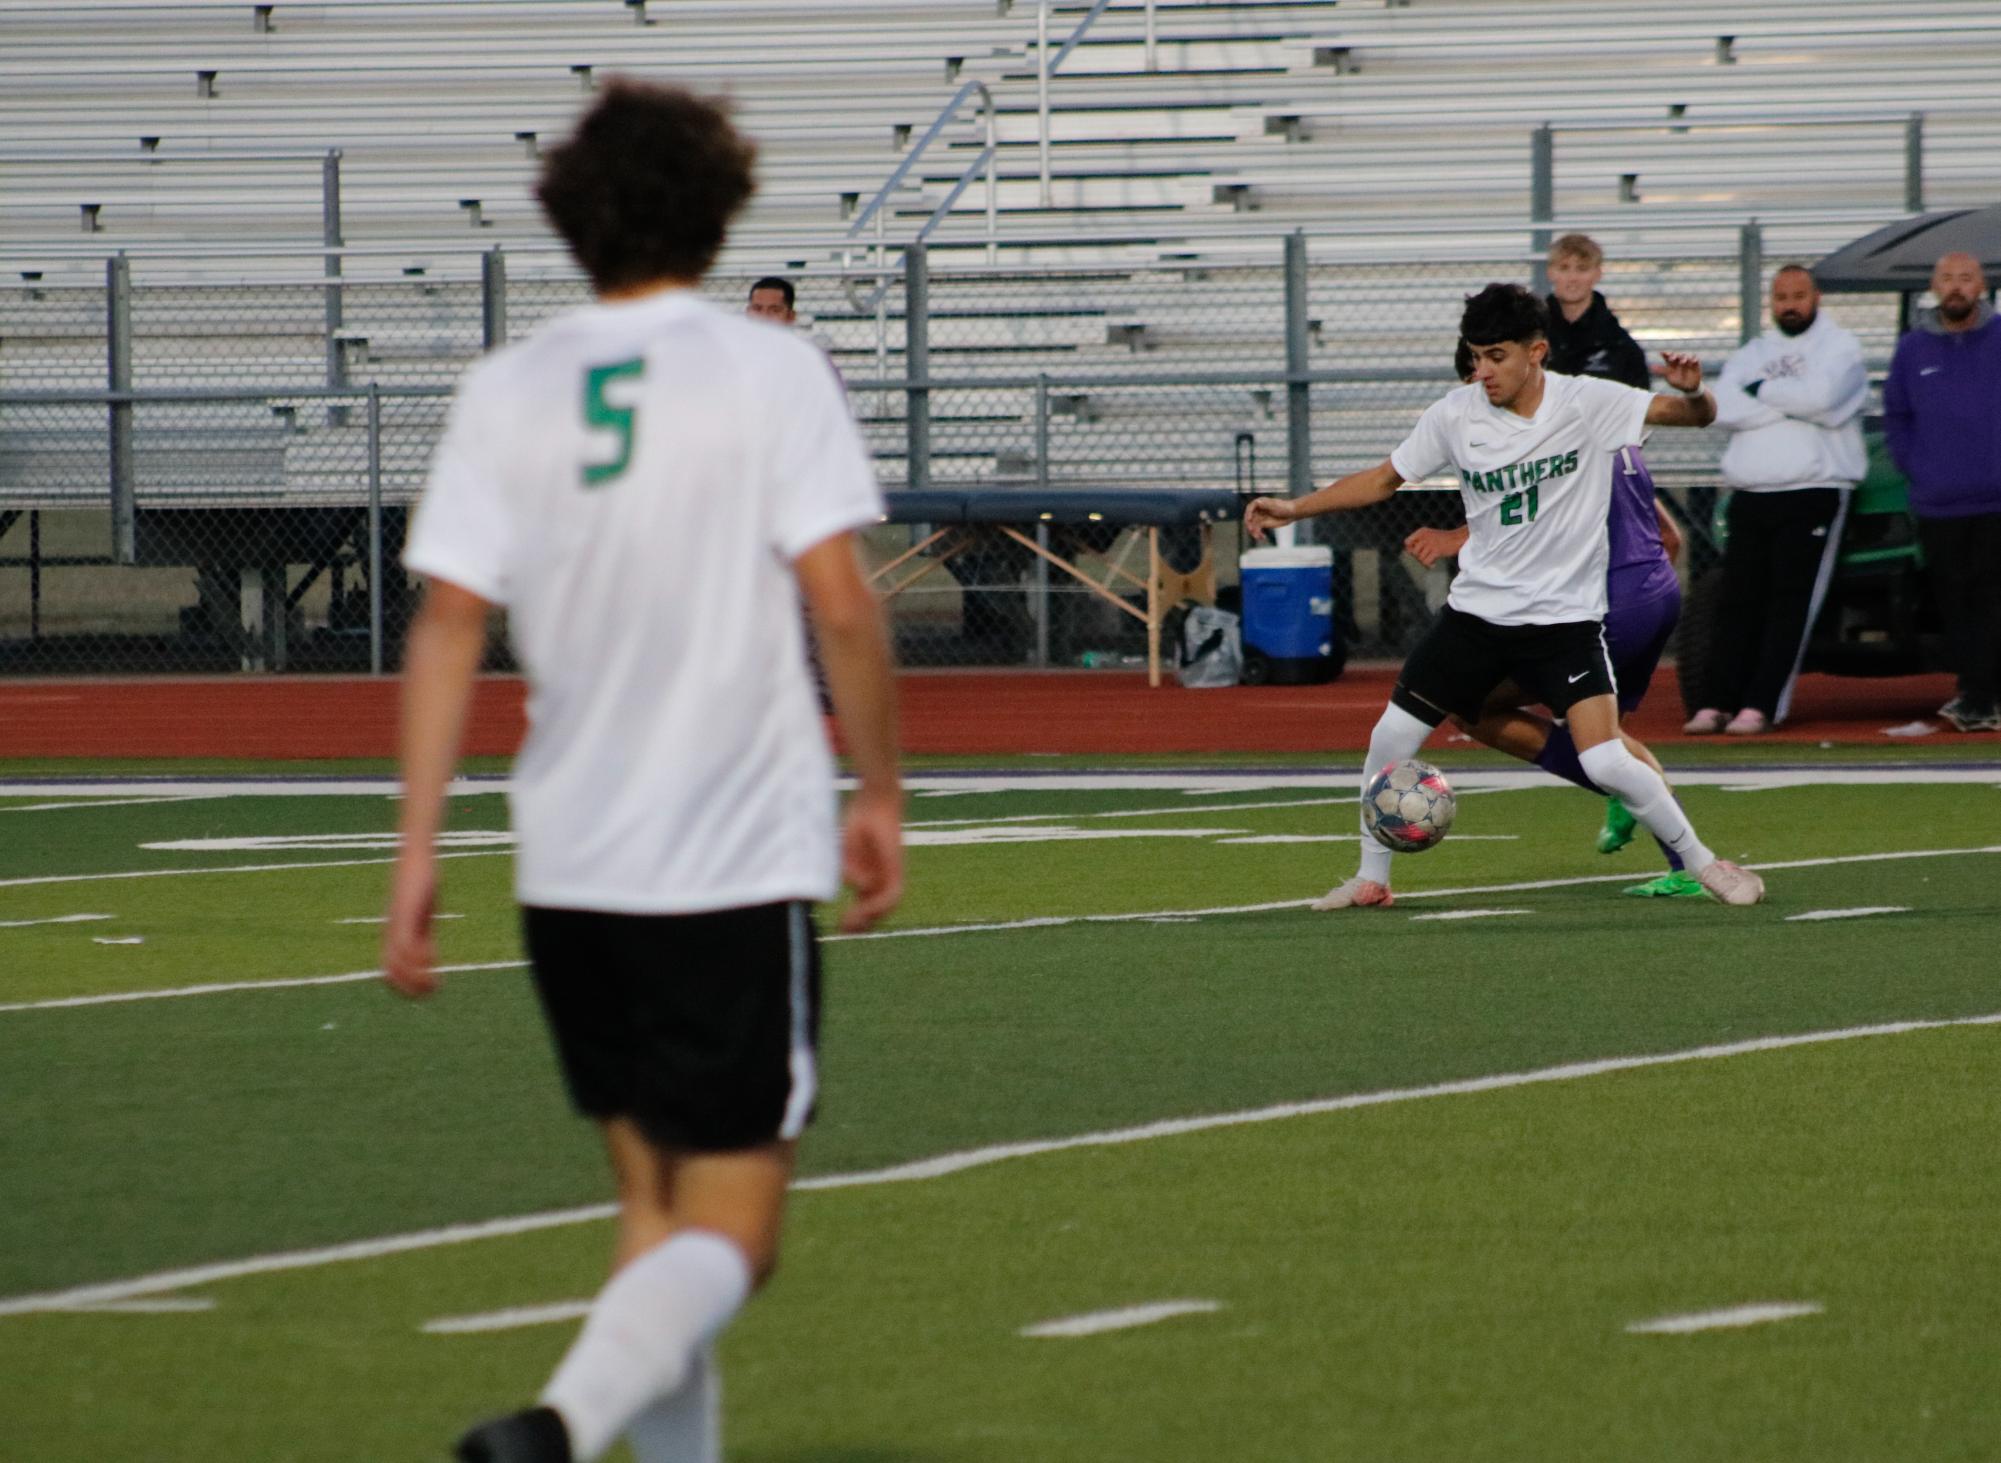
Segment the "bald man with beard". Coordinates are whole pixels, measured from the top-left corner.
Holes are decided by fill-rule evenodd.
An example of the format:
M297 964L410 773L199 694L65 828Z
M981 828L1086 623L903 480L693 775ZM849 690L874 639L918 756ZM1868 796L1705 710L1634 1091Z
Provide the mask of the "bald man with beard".
M1937 261L1930 284L1936 304L1899 343L1884 390L1885 432L1893 459L1909 481L1909 495L1945 630L1958 692L1938 713L1959 731L2001 731L2001 706L1997 706L1997 680L2001 678L2001 335L1980 261L1968 253L1949 253Z

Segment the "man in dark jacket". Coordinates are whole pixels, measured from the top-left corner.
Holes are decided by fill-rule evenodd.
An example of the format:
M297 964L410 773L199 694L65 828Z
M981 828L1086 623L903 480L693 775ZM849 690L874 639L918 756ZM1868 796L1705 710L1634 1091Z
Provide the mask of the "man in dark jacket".
M1909 480L1909 495L1945 629L1958 692L1938 713L1962 731L2001 731L2001 706L1997 706L1997 679L2001 679L2001 329L1985 296L1987 285L1978 259L1955 252L1939 259L1930 282L1937 303L1898 344L1884 391L1886 438L1896 464Z
M1547 302L1549 318L1549 352L1544 368L1563 374L1589 376L1617 381L1637 389L1651 390L1651 379L1645 353L1622 326L1596 288L1603 274L1603 250L1587 235L1573 233L1562 236L1550 248L1548 272L1552 292Z

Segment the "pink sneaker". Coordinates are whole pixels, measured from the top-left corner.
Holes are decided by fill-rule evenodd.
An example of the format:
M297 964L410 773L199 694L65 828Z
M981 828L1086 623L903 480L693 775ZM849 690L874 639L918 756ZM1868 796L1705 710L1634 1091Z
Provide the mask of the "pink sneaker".
M1387 885L1363 879L1357 875L1332 889L1310 906L1315 911L1328 911L1357 907L1373 907L1388 908L1394 904L1394 894Z
M1711 707L1698 710L1684 725L1683 730L1686 735L1713 735L1723 731L1726 721L1726 715L1721 709Z
M1725 734L1735 736L1755 736L1769 731L1771 724L1765 713L1754 708L1743 708L1722 728Z
M1765 885L1758 875L1727 860L1715 859L1696 875L1697 880L1715 899L1727 905L1746 906L1762 902L1765 895Z

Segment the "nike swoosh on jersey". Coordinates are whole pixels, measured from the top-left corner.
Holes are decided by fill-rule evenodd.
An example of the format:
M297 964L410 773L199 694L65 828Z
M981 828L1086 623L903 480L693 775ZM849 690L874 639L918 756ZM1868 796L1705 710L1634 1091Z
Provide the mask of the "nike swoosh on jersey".
M1921 368L1920 375L1921 377L1939 373L1943 368L1939 366Z
M1574 684L1587 676L1590 672L1588 670L1567 678L1567 684Z

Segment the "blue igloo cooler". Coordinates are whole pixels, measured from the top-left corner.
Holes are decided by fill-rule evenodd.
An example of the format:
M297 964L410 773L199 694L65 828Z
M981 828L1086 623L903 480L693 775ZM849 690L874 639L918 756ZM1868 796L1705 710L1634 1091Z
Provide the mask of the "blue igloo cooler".
M1249 684L1300 684L1330 681L1339 673L1340 661L1335 652L1332 606L1332 548L1323 545L1251 549L1242 554L1239 561L1242 590L1242 634L1245 653L1242 680Z

